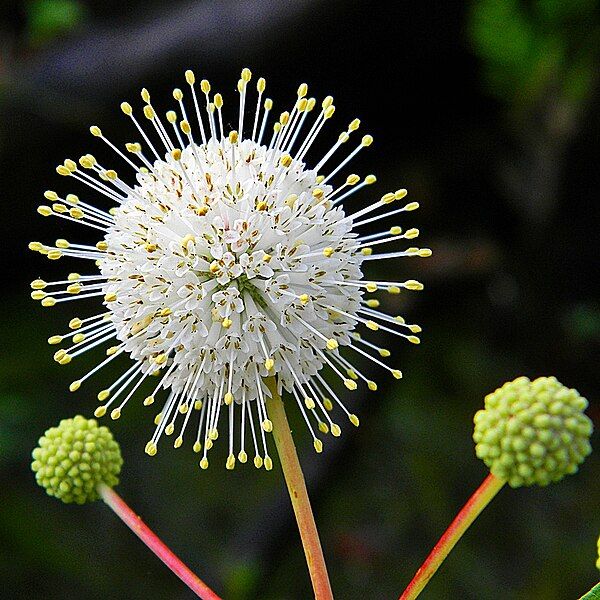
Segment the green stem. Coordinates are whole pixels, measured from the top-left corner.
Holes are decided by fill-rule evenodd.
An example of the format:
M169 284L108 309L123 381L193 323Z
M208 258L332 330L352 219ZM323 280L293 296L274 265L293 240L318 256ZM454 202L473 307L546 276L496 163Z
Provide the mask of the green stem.
M265 380L271 392L271 398L267 400L267 409L269 417L273 424L273 434L298 526L303 546L316 600L334 600L322 550L301 467L298 458L285 411L284 405L278 392L275 378L271 377Z
M468 528L504 485L505 481L496 477L490 473L457 515L431 552L401 596L399 600L413 600L418 597L421 592L433 576L453 548Z
M104 501L116 514L146 545L156 556L200 598L204 600L221 600L219 596L213 591L178 558L124 501L113 489L101 483L98 487L98 492Z

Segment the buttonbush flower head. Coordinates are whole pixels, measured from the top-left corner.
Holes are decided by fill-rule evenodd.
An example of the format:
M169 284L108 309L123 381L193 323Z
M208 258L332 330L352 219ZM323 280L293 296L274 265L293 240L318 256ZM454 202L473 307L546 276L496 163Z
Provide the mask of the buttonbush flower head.
M476 444L476 453L486 464L495 476L508 482L512 487L529 486L534 484L543 485L558 481L568 474L573 474L591 451L589 440L593 429L592 422L584 413L589 403L576 390L565 387L554 377L541 377L533 381L525 377L520 377L505 384L485 398L485 408L474 415L475 428L473 437Z
M58 426L48 429L39 441L39 445L32 453L33 461L31 465L40 486L44 487L49 495L58 498L64 502L82 504L99 499L98 485L104 484L112 488L117 484L122 462L120 448L107 427L99 426L95 419L88 419L78 415L73 418L62 420Z
M67 257L96 265L98 272L72 273L58 281L34 280L32 297L47 306L96 297L104 303L103 311L70 320L70 331L50 337L50 344L68 344L53 356L62 365L92 349L104 349L106 357L70 385L73 392L123 353L134 361L117 379L98 393L97 418L107 413L116 420L147 377L158 376L158 382L144 400L144 405L163 402L145 452L154 455L163 436L173 436L175 448L189 435L195 452L203 452L200 466L208 467L207 453L219 435L219 426L225 413L229 438L228 469L248 460L247 448L253 447L255 465L272 468L265 436L273 429L264 403L269 394L264 377L275 377L279 392L286 389L296 401L319 453L323 447L319 434L340 435L339 415L358 426L358 417L347 409L341 395L362 386L375 391L378 385L354 366L354 358L366 358L398 379L402 372L381 360L391 353L367 338L379 328L415 344L420 327L381 312L375 293L423 289L418 281L373 281L362 274L370 260L430 256L431 250L412 246L376 255L373 249L416 238L418 231L394 225L375 233L362 233L364 226L418 208L417 202L405 203L406 189L392 190L373 202L360 204L354 194L375 182L375 176L338 175L351 159L373 142L370 134L360 137L349 152L342 152L361 124L354 118L322 157L309 165L306 158L336 109L330 96L318 104L302 83L289 111L283 111L270 127L273 100L263 98L266 80L260 78L252 95L250 70L244 69L237 84L239 107L236 130L225 130L224 100L205 79L198 84L193 71L186 71L187 91L173 90L175 106L162 120L144 88L141 116L150 126L144 129L129 102L120 105L139 141L127 142L124 152L93 125L90 133L109 147L134 174L123 177L90 154L57 166L58 174L87 188L85 196L45 192L50 204L39 207L38 213L74 222L100 233L102 239L93 245L58 239L53 246L35 242L29 245L52 260Z

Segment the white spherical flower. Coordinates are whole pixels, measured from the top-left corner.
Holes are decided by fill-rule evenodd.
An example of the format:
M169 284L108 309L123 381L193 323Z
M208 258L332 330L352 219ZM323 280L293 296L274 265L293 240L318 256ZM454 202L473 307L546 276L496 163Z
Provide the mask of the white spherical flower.
M265 401L270 394L264 378L274 377L279 390L293 394L319 452L323 445L316 433L339 435L340 427L333 419L335 406L356 426L359 419L349 411L323 374L327 371L351 391L361 382L373 391L377 385L352 365L353 355L369 359L398 378L402 375L379 359L390 352L361 337L356 328L383 329L417 344L419 327L378 311L379 301L366 295L383 289L392 293L423 288L417 281L369 281L362 272L368 260L430 255L429 249L412 248L375 255L372 247L418 236L418 230L394 228L363 236L354 230L384 217L417 208L414 202L395 208L407 191L399 190L347 215L341 202L376 179L352 175L335 185L336 174L373 138L367 135L334 169L323 169L360 124L354 119L329 151L311 169L304 159L334 110L332 97L327 97L311 120L316 101L306 98L306 84L300 86L292 111L282 113L267 140L266 131L272 100L262 103L265 81L259 78L257 107L248 125L243 122L251 71L244 69L238 85L240 104L237 130L225 134L221 94L210 95L210 84L204 79L197 90L192 71L185 72L193 103L186 110L181 89L173 92L179 111L165 114L172 131L158 116L145 89L143 113L153 129L154 143L135 117L130 104L121 105L145 143L126 143L127 155L105 137L97 126L90 129L135 171L135 178L121 179L115 170L105 168L90 154L57 167L58 174L74 178L111 202L102 209L70 193L63 200L55 191L44 194L53 205L39 207L38 213L77 222L102 232L103 239L94 246L59 240L51 247L34 241L29 246L54 260L66 256L93 261L100 273L85 275L72 273L62 282L33 281L32 297L47 306L82 298L102 297L106 310L91 317L71 319L69 332L48 339L54 345L68 340L71 345L54 353L58 363L65 364L90 349L108 344L105 360L70 385L72 392L117 357L127 353L134 362L113 384L99 392L98 418L108 412L115 420L149 375L159 377L154 389L143 401L148 406L160 397L164 402L146 451L153 456L163 435L174 435L177 448L189 431L195 452L202 452L201 467L208 467L207 454L218 436L221 413L228 413L229 449L227 468L247 460L246 445L254 445L254 465L271 467L265 434L272 430ZM196 126L189 124L188 109Z

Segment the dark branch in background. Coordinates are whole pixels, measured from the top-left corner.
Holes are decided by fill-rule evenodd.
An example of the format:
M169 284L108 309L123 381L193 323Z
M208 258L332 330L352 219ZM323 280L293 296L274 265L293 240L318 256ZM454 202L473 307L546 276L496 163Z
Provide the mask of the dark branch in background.
M242 0L234 1L208 0L187 3L151 14L144 14L124 25L94 25L93 31L84 31L81 35L12 66L6 76L12 98L32 104L32 109L37 112L41 110L51 118L65 120L82 119L104 98L112 98L117 91L129 89L131 82L160 69L166 62L184 58L189 66L200 65L213 73L217 67L242 67L249 50L260 53L261 45L285 36L285 32L313 7L322 4L324 0L296 0L292 3L278 0Z

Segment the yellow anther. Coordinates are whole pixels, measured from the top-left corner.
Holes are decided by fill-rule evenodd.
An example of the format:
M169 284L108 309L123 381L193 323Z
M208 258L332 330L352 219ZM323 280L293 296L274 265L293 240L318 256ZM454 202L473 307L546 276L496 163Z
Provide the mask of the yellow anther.
M257 90L259 93L263 93L266 87L266 80L262 77L258 79L257 84Z
M316 405L313 399L309 397L305 397L304 399L304 403L307 409L310 410L314 409Z
M157 447L155 443L151 441L146 444L145 449L146 454L150 456L155 456L157 453Z
M386 291L391 294L396 295L400 293L401 291L400 287L396 286L389 286Z
M414 344L420 344L420 338L419 338L416 336L411 335L407 337L407 339L408 341Z
M262 200L257 203L256 208L259 211L265 211L268 207L268 205L266 201Z
M272 255L270 254L265 253L262 259L265 263L269 263L272 259Z
M226 461L226 469L229 470L233 470L235 466L235 457L233 454L229 454L229 455Z
M174 431L174 425L173 423L170 423L166 426L165 430L165 434L168 436L172 435Z
M58 200L58 196L56 192L49 190L48 190L44 192L44 197L48 200L53 202L57 200Z
M195 82L195 75L193 71L189 69L185 71L185 78L188 84L193 85Z
M420 232L419 231L419 230L415 228L411 228L405 232L404 237L407 239L412 239L418 236Z
M333 409L333 405L332 401L328 398L324 398L323 400L323 404L326 410L328 411L332 411Z
M215 441L218 439L219 433L217 429L215 427L208 432L208 436L209 440Z
M341 429L338 424L333 423L331 426L331 432L333 436L338 437L341 435Z
M402 228L399 226L392 226L389 231L391 235L400 235L402 232Z
M69 204L75 205L79 203L79 199L77 195L73 194L70 193L69 195L68 193L65 199Z
M79 333L73 336L73 340L74 344L78 344L85 340L86 336L82 333Z
M330 107L333 103L333 98L332 96L328 96L323 100L322 105L323 110L325 110Z
M321 453L323 449L323 445L321 440L315 438L313 442L314 448L317 453Z
M267 455L264 459L264 466L267 471L268 471L272 470L273 466L273 464L272 459L268 456Z
M346 182L347 185L354 185L360 181L360 177L359 176L355 174L352 174L348 176Z
M371 391L376 391L378 387L376 383L373 381L369 380L367 383L368 389Z
M415 280L406 280L408 281L404 282L404 286L406 289L418 291L423 290L424 288L423 284Z
M39 252L40 251L43 249L43 245L39 242L37 242L33 241L28 244L28 248L33 251Z
M214 261L210 264L209 268L209 271L214 274L220 270L220 268L219 264L215 261Z
M150 101L150 95L147 89L146 88L142 88L141 93L141 97L144 102L149 103Z
M56 362L58 362L67 354L65 350L63 349L61 349L54 353L53 358Z
M82 276L78 273L74 272L71 273L70 272L67 278L70 281L76 281L80 279L81 277Z
M376 299L370 299L366 301L367 306L371 308L378 308L380 305L380 301Z
M330 119L333 115L335 111L335 106L331 105L324 111L324 119Z
M96 248L101 251L105 251L108 250L108 243L105 241L100 241L96 243Z
M110 414L111 419L115 420L119 419L121 415L121 411L120 408L116 408L112 410Z
M246 67L242 69L241 74L241 79L246 83L250 81L252 76L251 70Z
M76 329L80 328L82 324L82 320L81 319L76 317L76 318L71 319L68 324L70 329Z
M389 192L391 193L387 193L381 197L381 202L385 204L389 204L395 200L395 196L394 193Z
M361 254L364 256L368 256L372 255L373 249L370 247L366 247L361 249Z
M107 356L111 356L115 354L119 348L118 346L111 346L106 350L106 354Z
M70 246L69 242L65 239L60 238L56 240L55 245L57 247L61 249L68 249Z
M419 333L423 330L422 329L419 325L413 324L408 326L409 330L413 333Z
M63 339L63 337L59 335L55 335L48 338L48 344L53 345L55 345L61 343Z
M126 143L126 148L128 152L133 153L137 153L141 151L141 145L138 143Z
M359 418L354 414L350 414L349 417L350 422L355 426L358 427L359 425Z
M230 143L234 144L237 143L237 142L239 138L238 132L234 130L232 130L229 135L229 139Z
M418 254L419 257L428 257L432 255L432 250L428 248L421 248L423 249L419 249Z
M355 371L351 369L347 369L347 374L351 379L356 380L358 379L358 376Z
M264 364L265 368L269 371L273 369L275 363L273 359L271 358L267 358L269 359L266 359Z
M233 322L232 320L228 318L224 318L221 323L223 327L223 328L227 329L230 328Z
M312 195L315 199L320 200L322 199L324 195L324 191L320 188L316 188L312 191Z
M166 112L166 118L168 121L169 122L173 124L177 121L177 114L175 111L171 110Z
M90 129L91 134L97 137L102 137L102 133L100 128L97 126L91 126Z
M221 94L220 93L216 93L214 97L214 102L215 106L217 109L221 109L223 105L223 99Z
M285 125L289 122L290 113L287 111L285 111L281 113L279 121L283 127Z
M298 111L302 113L303 112L305 111L308 104L308 100L305 98L303 98L299 100L297 104Z
M80 380L75 380L70 384L69 389L70 392L74 392L78 390L80 388L82 381Z
M193 446L193 450L195 453L199 453L201 451L202 447L201 443L198 441L196 441Z
M200 84L201 90L204 94L208 94L210 92L211 88L211 86L208 80L204 79L203 79Z
M109 389L103 389L105 390L101 390L97 395L97 399L102 402L103 401L107 399L110 395L110 393L111 393Z
M77 170L77 166L75 162L73 160L69 159L65 159L64 163L63 163L66 168L71 172L75 172Z
M53 211L57 213L62 214L67 213L68 209L64 204L60 203L55 203L52 207Z
M203 457L199 463L199 466L204 470L206 470L208 468L209 464L209 462L207 458L205 457Z
M162 412L161 412L157 414L154 419L154 423L155 425L159 425L161 423L162 417Z
M40 290L44 289L47 285L47 281L46 283L45 281L40 279L33 280L30 285L32 289L36 290Z
M303 294L299 296L299 301L300 299L301 304L305 305L309 302L310 298L311 297L307 294Z
M395 192L395 199L398 200L399 200L405 197L408 193L409 192L405 189L400 189Z
M186 120L184 120L180 122L180 127L183 132L187 135L189 135L191 132L191 127L188 121Z
M40 205L37 209L37 212L41 215L46 217L52 215L52 209L48 206L44 205Z
M104 297L105 302L112 302L116 301L117 297L116 293L114 292L109 292L111 293L107 293Z
M334 248L330 247L327 247L322 250L323 256L324 256L328 258L331 257L334 252Z
M273 106L273 102L272 99L268 98L266 98L264 104L264 108L266 111L270 111L271 110Z
M180 149L176 148L171 153L172 158L176 161L180 161L182 153Z
M271 420L267 418L268 419L264 419L262 423L262 427L264 431L269 433L273 431L273 424Z
M68 176L72 173L63 165L59 165L56 169L56 171L59 175L64 176Z
M366 290L371 293L375 292L378 288L376 283L372 282L370 282L366 284Z
M286 168L290 166L292 163L292 157L288 154L286 154L281 157L280 162L281 165Z
M145 116L148 120L153 120L155 117L155 113L153 108L149 105L145 105L143 109L143 112Z
M308 87L306 83L302 83L298 88L297 93L298 98L303 98L307 95Z
M55 305L56 303L56 299L52 297L49 296L44 298L41 301L41 305L45 307L51 307Z
M76 219L81 219L84 217L84 213L81 209L77 208L71 208L69 211L70 216Z
M311 112L314 108L316 104L316 99L314 98L309 98L307 104L306 108L306 112Z
M400 370L394 369L391 372L394 378L397 379L401 379L402 377L402 373Z
M174 444L174 448L180 448L183 443L183 437L181 436L179 436L175 439Z
M224 401L225 405L231 405L233 401L233 395L231 392L227 392L224 397Z
M107 410L106 406L100 406L95 409L94 414L97 418L101 418L102 417L106 414Z
M177 88L176 87L173 91L173 98L178 101L181 101L183 97L183 93L181 89Z
M149 396L148 396L144 399L143 404L145 406L149 406L153 404L155 400L154 398L155 397L151 395Z
M128 115L128 116L132 114L132 106L127 102L122 102L120 106L121 109L124 114Z
M326 434L329 432L329 428L327 424L325 422L321 421L318 423L318 427L321 432L325 434Z
M362 137L361 144L363 147L367 147L371 145L373 141L373 137L370 135L366 135Z
M349 135L347 132L343 132L339 134L338 140L340 143L344 143L348 141L349 139Z
M154 363L160 365L164 364L167 360L167 354L163 353L160 354L154 358Z
M346 388L352 391L357 389L357 385L356 382L351 379L345 379L344 382L344 386L345 384Z
M47 293L41 290L35 290L30 293L32 299L37 301L40 300L44 299L47 295Z
M351 132L357 130L360 126L361 121L357 118L355 118L349 125L348 127L348 131Z

